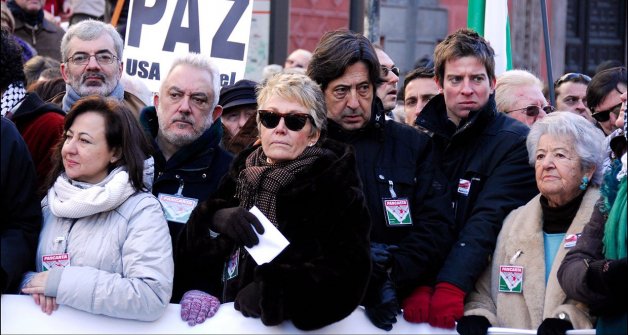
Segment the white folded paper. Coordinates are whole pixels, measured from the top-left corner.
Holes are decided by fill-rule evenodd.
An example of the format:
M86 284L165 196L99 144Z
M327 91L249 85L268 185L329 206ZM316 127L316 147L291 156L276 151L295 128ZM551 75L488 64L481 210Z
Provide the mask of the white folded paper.
M279 253L289 245L289 242L273 224L269 220L255 205L249 211L258 218L264 228L264 233L260 235L255 231L259 239L259 243L251 248L245 247L245 248L256 262L259 265L272 261Z

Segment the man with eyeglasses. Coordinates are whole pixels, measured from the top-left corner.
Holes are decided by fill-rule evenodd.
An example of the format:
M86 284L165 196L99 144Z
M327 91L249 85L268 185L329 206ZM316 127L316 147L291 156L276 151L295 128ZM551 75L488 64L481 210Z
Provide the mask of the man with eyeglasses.
M123 64L122 60L123 42L118 32L110 25L96 20L86 20L71 26L65 34L61 43L62 62L60 67L62 75L66 83L66 91L54 97L51 101L62 106L63 110L67 112L76 101L83 97L95 94L107 97L111 97L123 102L134 114L138 119L141 110L145 105L140 98L125 90L120 80L123 74Z
M392 118L391 112L397 105L397 87L399 80L400 73L398 68L395 65L393 61L380 45L374 44L375 51L381 67L381 79L384 81L377 86L377 96L382 102L386 116Z
M607 152L604 163L604 167L605 171L610 168L611 162L621 156L621 152L626 148L626 142L622 130L616 126L616 121L621 109L622 105L621 95L627 91L627 72L626 67L615 67L598 72L592 79L587 88L586 98L593 117L597 122L597 127L601 129L607 136L605 140L605 147Z
M455 214L456 240L434 282L420 287L404 303L404 317L411 322L429 322L433 327L452 328L463 315L465 296L473 291L475 283L487 266L495 248L497 237L505 217L512 210L526 203L538 193L534 176L534 169L529 165L526 138L529 130L527 126L498 111L493 92L496 85L494 51L483 37L470 29L461 29L446 37L434 50L435 80L442 93L432 98L427 104L417 119L416 126L433 138L439 167L448 178L452 200L451 208Z
M221 116L222 108L218 103L220 90L219 71L207 56L190 53L174 59L167 75L162 81L158 94L154 98L154 106L146 107L142 112L140 120L151 139L155 153L155 178L151 191L159 200L166 216L171 234L175 264L174 286L171 302L178 303L185 292L193 288L206 287L221 287L220 278L212 283L198 283L199 278L180 275L182 271L196 268L200 272L216 270L213 266L219 267L217 274L222 270L224 263L219 261L215 264L193 264L194 260L180 259L177 247L184 246L186 237L183 228L194 208L208 198L216 191L219 181L227 172L233 156L220 146L222 126L220 122L214 122Z
M589 76L579 73L567 73L554 82L554 91L556 102L556 111L568 111L584 117L595 125L596 121L591 117L591 112L587 106L586 93L587 87L591 80Z
M371 216L371 254L373 262L373 270L363 302L367 316L375 326L387 330L392 329L399 311L401 301L420 284L434 277L450 247L453 237L452 217L445 181L433 164L432 145L429 137L402 123L385 119L383 106L376 94L377 85L384 79L381 65L373 47L367 38L362 35L346 30L327 32L321 39L315 50L307 72L321 87L325 96L328 121L328 137L352 146L355 151L358 169L362 182L362 186Z
M543 85L540 79L531 73L525 70L511 70L503 73L497 78L495 90L495 100L498 110L530 127L538 120L542 119L549 113L553 111L553 107L548 104L542 92Z

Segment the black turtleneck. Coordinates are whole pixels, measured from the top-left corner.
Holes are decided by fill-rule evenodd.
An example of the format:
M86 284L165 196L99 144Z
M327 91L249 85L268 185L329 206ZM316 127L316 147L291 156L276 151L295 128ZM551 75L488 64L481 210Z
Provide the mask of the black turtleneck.
M543 196L540 197L540 203L542 208L543 230L546 233L552 234L557 233L565 233L571 224L580 206L585 193L586 192L581 192L581 194L563 206L555 207L550 207L547 199Z

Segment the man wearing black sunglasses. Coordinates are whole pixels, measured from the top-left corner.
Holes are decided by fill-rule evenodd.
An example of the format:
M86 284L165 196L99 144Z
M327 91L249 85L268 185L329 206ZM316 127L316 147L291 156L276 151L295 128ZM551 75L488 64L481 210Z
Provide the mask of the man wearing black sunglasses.
M377 88L377 96L382 102L385 111L387 115L393 117L390 114L397 105L397 88L400 74L399 69L395 66L394 62L380 45L374 45L375 50L381 67L381 78L383 81Z
M542 92L543 86L541 80L531 73L525 70L516 69L504 72L497 78L495 92L495 99L498 110L530 127L537 121L542 119L549 113L553 111L553 107L548 104Z
M622 103L621 95L627 91L627 72L626 67L616 67L601 71L593 77L587 89L587 101L592 112L592 116L597 122L597 127L601 129L607 136L605 142L606 154L604 164L605 172L610 166L612 160L620 157L622 152L626 146L626 142L622 132L616 125L616 121L621 109Z
M592 116L597 122L597 126L608 136L616 129L615 122L619 113L619 108L621 105L620 95L626 91L627 79L626 77L627 73L625 67L617 67L605 70L598 73L593 77L587 89L587 102L592 112Z
M310 77L320 85L325 95L328 121L328 137L351 145L355 151L358 169L371 217L371 255L373 262L373 269L363 303L367 316L375 326L387 330L392 329L402 300L421 283L433 279L452 243L452 215L445 182L433 164L432 145L429 137L404 124L385 119L381 101L376 95L376 89L384 71L369 40L360 34L345 30L327 32L321 39L314 53L307 72ZM397 79L397 75L390 69L389 75Z

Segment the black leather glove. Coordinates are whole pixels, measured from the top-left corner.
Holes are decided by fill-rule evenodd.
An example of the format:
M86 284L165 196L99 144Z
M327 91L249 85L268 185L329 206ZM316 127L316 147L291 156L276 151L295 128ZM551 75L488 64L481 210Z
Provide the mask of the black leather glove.
M461 335L487 335L488 328L492 326L486 317L482 316L474 315L464 316L458 320L456 331Z
M556 318L547 318L542 322L537 331L537 335L565 335L567 330L572 330L573 326L570 321Z
M397 322L396 315L401 313L394 286L391 280L387 279L380 288L379 295L379 302L372 305L365 306L365 312L370 321L377 327L384 330L389 331L393 328L393 324Z
M375 265L380 267L384 269L388 269L392 266L393 256L391 252L400 249L395 245L382 244L384 243L371 242L371 258L374 264Z
M259 284L255 282L252 282L240 290L236 296L234 303L234 308L242 313L244 317L249 317L260 318L261 314L260 300L261 294Z
M254 229L260 234L264 234L264 229L262 225L256 217L244 208L238 207L231 208L227 208L216 211L213 217L213 227L210 228L216 232L229 236L236 244L245 246L250 248L259 243L259 240L253 229Z

